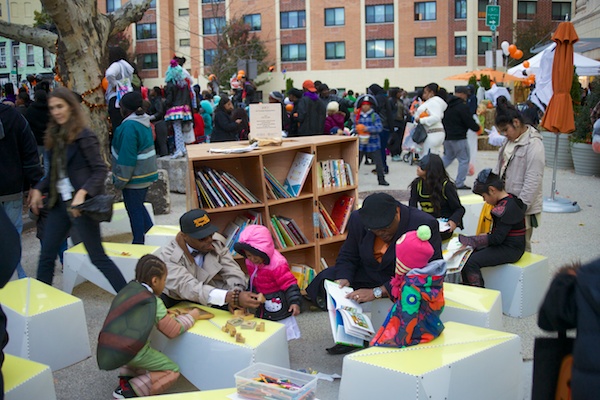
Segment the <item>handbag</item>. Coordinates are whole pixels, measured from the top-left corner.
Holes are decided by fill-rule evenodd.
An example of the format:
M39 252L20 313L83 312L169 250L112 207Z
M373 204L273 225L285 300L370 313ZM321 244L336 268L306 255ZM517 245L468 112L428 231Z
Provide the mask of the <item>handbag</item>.
M411 137L414 142L418 144L422 144L427 138L427 132L425 128L422 124L417 123L412 129L411 132Z
M193 123L190 121L184 121L182 125L182 128L183 140L185 144L190 144L195 143L196 139L193 128Z
M559 338L536 338L534 345L533 367L532 400L542 400L555 399L558 393L564 391L564 386L570 373L569 369L561 368L564 360L568 361L571 356L574 340L573 338L567 338L565 332L559 332ZM559 382L563 383L559 387Z
M113 214L113 204L115 199L113 195L109 194L102 194L86 199L83 203L72 207L77 209L97 222L110 222Z

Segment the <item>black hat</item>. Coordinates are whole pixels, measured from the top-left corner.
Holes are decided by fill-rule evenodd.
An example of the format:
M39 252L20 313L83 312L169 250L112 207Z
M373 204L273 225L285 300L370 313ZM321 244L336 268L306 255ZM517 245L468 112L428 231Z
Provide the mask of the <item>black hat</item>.
M459 86L455 88L455 93L461 93L469 95L470 93L469 88L466 86Z
M393 221L397 211L398 203L392 196L386 193L373 193L364 199L362 206L359 210L359 215L364 226L369 230L380 229L388 227Z
M210 223L210 219L206 211L199 209L195 209L187 212L180 217L180 228L182 233L186 234L195 239L203 239L213 234L218 231L218 228L214 225Z
M138 91L134 91L125 94L120 101L120 105L128 110L134 111L143 106L143 99L141 93L137 92Z
M267 254L262 251L258 249L253 247L247 243L242 242L238 242L234 244L234 250L242 256L246 257L246 251L254 255L261 257L264 261L265 266L270 264L270 258Z

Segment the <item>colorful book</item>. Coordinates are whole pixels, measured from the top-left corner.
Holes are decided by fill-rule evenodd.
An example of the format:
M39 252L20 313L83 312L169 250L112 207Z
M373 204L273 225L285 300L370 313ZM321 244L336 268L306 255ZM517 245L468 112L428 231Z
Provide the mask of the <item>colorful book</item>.
M302 244L307 244L310 242L309 241L295 221L294 219L288 218L282 216L279 218L291 227L294 233L300 240Z
M331 218L335 224L338 229L340 234L344 233L351 213L353 209L354 203L354 197L347 195L341 195L336 201L332 209Z
M356 183L354 183L354 178L351 167L350 166L348 163L344 163L344 165L346 173L347 184L352 186Z
M298 152L293 161L283 186L292 197L298 197L306 180L314 158L313 154Z
M338 227L336 225L331 217L331 216L327 210L321 202L319 200L319 210L320 212L323 216L329 228L332 233L332 235L338 235L339 233Z
M321 164L322 174L323 188L330 188L331 186L331 175L330 164L328 160L325 160L320 162Z
M286 247L285 242L277 225L274 217L271 217L270 221L269 221L273 235L274 238L278 248L281 249L285 249Z

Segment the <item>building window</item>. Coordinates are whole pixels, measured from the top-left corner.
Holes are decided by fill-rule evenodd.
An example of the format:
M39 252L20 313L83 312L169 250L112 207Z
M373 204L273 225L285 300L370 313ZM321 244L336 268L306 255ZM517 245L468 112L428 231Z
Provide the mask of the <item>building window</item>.
M383 5L366 6L366 23L379 23L394 22L394 13L393 4L386 4Z
M465 36L458 36L456 37L455 38L455 56L465 56L467 53L467 37Z
M203 18L203 34L207 35L216 34L222 31L226 24L225 17L218 17L214 18Z
M552 2L552 20L557 21L566 21L570 20L571 12L571 2Z
M325 26L341 26L345 24L345 17L344 8L325 8Z
M368 40L366 43L366 58L370 59L377 58L389 58L394 57L394 42L392 38L387 40Z
M345 42L341 41L342 42L325 42L325 59L330 60L345 59Z
M51 68L52 66L52 53L46 49L43 49L43 68Z
M260 31L261 29L261 14L252 14L248 15L244 15L244 23L250 26L250 30L253 31Z
M306 15L304 10L301 11L297 11L283 12L280 15L280 23L281 29L289 29L306 28Z
M216 57L217 51L216 49L205 49L204 52L204 64L205 66L209 66L213 65L215 57Z
M152 0L149 7L151 9L155 9L156 7L156 0Z
M26 46L27 62L27 66L33 66L35 65L34 56L34 46L30 44L27 44Z
M0 42L0 67L4 68L7 66L6 53L6 42L2 42L1 44Z
M154 39L158 38L157 37L157 30L156 23L147 23L141 24L137 23L136 26L136 40Z
M488 0L478 0L478 18L481 19L485 19L486 17L486 11L487 5L489 5L490 4Z
M13 63L21 61L20 60L20 43L18 42L12 42L12 62L14 66L15 64Z
M437 56L437 39L434 37L430 37L428 38L415 38L415 56Z
M537 10L537 1L518 1L517 19L522 20L531 20L535 17Z
M290 44L286 45L281 45L281 61L289 62L298 61L306 61L306 44Z
M178 10L178 16L180 17L184 17L189 16L189 8L181 8L179 9Z
M184 38L186 39L180 39L179 42L179 46L182 47L189 47L190 45L190 39L188 38Z
M147 54L142 54L141 57L141 63L142 69L146 70L151 69L158 69L158 57L157 53L151 53Z
M466 19L467 17L467 0L455 0L455 19Z
M106 0L106 11L110 13L115 11L121 8L121 0Z
M436 2L416 2L414 8L414 21L427 21L436 20Z
M485 55L485 53L487 50L491 50L492 44L493 43L483 42L483 36L478 36L478 45L477 43L478 51L478 55ZM485 36L488 37L490 36Z
M226 0L202 0L203 5L204 4L217 3L225 1Z

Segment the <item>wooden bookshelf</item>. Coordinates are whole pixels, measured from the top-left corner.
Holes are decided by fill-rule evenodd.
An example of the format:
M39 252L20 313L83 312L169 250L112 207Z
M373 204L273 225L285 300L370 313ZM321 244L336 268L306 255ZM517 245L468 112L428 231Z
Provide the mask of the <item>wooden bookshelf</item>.
M248 141L202 144L187 146L188 156L187 208L191 209L203 206L198 200L196 182L196 171L206 167L231 174L258 199L260 203L250 203L212 208L204 207L209 214L213 223L223 232L228 223L248 210L252 210L261 214L263 222L266 226L272 215L282 216L293 219L308 239L309 243L278 249L291 263L307 264L319 272L321 256L325 259L329 267L333 265L346 236L345 234L327 238L320 238L318 223L314 221L318 213L319 200L330 213L337 197L346 194L354 197L356 205L358 194L358 142L356 137L334 136L313 136L284 139L282 145L262 147L250 152L234 154L210 153L210 148L236 148L248 146ZM268 198L263 168L266 167L279 182L283 184L297 152L303 152L315 155L311 169L299 195L291 198L279 199ZM317 164L320 161L340 159L350 166L352 172L354 185L320 189ZM236 256L236 261L242 265L243 260Z

